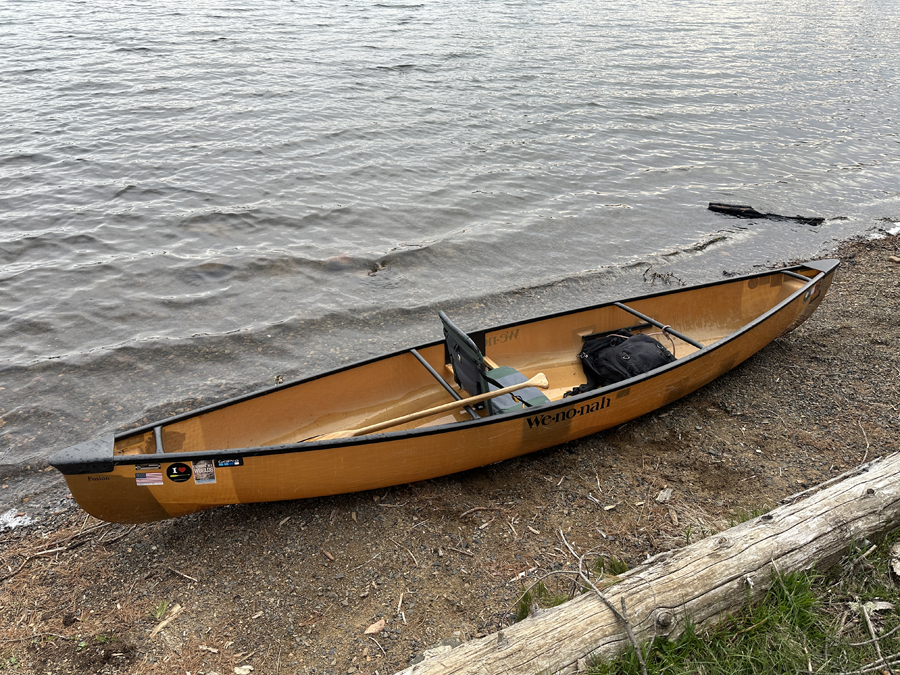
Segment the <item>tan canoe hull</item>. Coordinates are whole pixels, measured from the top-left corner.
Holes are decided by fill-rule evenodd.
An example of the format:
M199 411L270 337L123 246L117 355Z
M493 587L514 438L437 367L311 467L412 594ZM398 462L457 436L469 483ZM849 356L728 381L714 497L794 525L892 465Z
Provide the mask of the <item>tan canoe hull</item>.
M540 370L561 385L549 404L521 412L467 421L463 413L363 436L322 441L302 440L387 417L445 402L448 396L405 351L162 422L158 426L90 442L61 452L51 462L63 472L74 498L90 514L112 522L144 522L179 516L221 505L305 498L374 489L451 474L547 448L616 426L657 409L709 383L809 317L826 293L838 261L822 261L792 268L794 274L771 273L629 300L628 304L706 345L698 350L684 343L676 348L677 361L655 371L575 397L561 399L561 391L585 381L575 358L582 334L635 324L633 318L610 304L569 312L482 332L487 354L496 361L510 364L529 376ZM440 373L443 367L443 346L436 342L416 349ZM391 389L399 371L408 382Z

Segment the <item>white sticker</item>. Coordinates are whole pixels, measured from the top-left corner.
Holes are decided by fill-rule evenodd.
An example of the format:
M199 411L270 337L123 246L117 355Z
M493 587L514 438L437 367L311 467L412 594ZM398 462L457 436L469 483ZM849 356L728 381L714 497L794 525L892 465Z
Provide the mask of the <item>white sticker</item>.
M137 486L163 485L163 475L161 471L159 472L136 472L135 477Z
M216 483L215 468L212 460L200 460L192 462L195 482L197 484L205 484Z

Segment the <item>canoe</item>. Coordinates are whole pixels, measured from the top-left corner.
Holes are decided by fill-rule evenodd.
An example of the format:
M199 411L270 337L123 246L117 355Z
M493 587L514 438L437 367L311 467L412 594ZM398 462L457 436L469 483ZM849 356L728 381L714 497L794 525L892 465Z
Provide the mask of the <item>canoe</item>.
M840 261L820 260L775 270L555 313L464 333L442 312L435 323L443 326L444 338L218 403L135 429L75 445L55 454L49 462L64 475L71 493L83 510L106 521L136 523L175 517L223 505L307 498L368 490L444 476L540 450L608 429L657 409L711 382L808 318L825 295ZM662 366L589 391L565 395L588 381L579 356L586 337L626 331L652 336L676 357Z

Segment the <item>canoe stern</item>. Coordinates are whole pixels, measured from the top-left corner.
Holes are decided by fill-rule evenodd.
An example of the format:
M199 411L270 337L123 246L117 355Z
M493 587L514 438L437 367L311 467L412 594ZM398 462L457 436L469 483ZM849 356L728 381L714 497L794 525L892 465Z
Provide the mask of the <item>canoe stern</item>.
M52 456L48 463L65 475L112 472L114 468L113 453L115 439L114 435L110 435L88 441L63 449Z
M134 467L116 466L113 454L115 439L113 434L88 441L63 449L51 457L50 464L64 475L68 487L74 499L88 513L105 521L126 523L149 522L172 517L151 492L135 488Z

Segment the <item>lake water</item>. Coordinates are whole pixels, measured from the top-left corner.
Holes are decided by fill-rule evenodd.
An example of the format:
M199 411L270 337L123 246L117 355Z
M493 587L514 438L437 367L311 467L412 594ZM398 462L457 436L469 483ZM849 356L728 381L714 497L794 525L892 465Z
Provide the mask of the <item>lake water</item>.
M900 221L900 4L892 1L713 0L709 2L460 0L440 2L200 1L8 0L0 5L0 431L1 506L36 488L34 473L55 450L147 419L440 336L437 309L448 309L465 328L650 290L648 270L692 283L826 252L840 239L894 229ZM825 217L822 226L729 218L706 210L709 201L750 204L760 211Z

